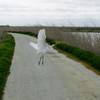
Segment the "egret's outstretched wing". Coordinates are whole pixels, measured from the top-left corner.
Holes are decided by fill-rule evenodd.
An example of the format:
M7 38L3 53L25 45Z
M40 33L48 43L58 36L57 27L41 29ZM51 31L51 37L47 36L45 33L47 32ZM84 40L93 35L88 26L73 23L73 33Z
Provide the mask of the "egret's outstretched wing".
M38 47L36 43L30 42L30 44L34 49L38 50Z
M53 50L53 47L47 44L47 48L46 46L47 52L49 54L53 54L57 52L54 48Z

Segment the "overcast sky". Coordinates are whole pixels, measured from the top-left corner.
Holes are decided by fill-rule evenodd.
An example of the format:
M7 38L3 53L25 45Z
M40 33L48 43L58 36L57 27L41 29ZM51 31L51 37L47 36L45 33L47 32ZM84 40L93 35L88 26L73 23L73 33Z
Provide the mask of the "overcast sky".
M48 25L88 25L100 25L100 21L99 23L100 17L100 0L0 0L0 24L2 25L6 24L13 25Z

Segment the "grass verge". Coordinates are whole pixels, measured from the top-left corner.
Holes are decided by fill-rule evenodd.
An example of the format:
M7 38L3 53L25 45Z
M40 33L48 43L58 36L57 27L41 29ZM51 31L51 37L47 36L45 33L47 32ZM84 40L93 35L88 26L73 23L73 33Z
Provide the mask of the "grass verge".
M95 55L95 54L85 50L72 46L71 46L67 44L62 42L59 42L55 44L55 47L60 50L67 54L68 56L68 53L70 57L79 60L77 61L82 61L85 66L87 66L87 68L91 69L95 72L98 72L96 73L100 75L100 56Z
M11 64L14 51L15 44L14 37L13 39L12 35L7 34L4 39L0 44L0 100L1 100L3 95L4 89L7 79L8 76L10 72L10 68Z

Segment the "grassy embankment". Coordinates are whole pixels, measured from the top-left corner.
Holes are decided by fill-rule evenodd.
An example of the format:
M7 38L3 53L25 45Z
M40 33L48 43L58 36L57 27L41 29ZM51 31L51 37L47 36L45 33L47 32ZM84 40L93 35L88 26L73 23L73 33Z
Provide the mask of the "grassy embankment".
M4 89L7 79L8 76L10 72L10 68L11 64L14 51L15 43L14 38L10 35L8 33L0 44L0 100L2 99L2 94L3 96Z
M79 48L72 46L60 41L56 41L52 39L48 39L47 37L47 42L52 45L53 43L54 45L54 47L59 51L63 53L69 57L80 62L86 66L87 68L92 70L98 74L100 75L100 56L98 56L93 53ZM30 32L22 32L22 34L24 34L32 36L36 36L37 35Z

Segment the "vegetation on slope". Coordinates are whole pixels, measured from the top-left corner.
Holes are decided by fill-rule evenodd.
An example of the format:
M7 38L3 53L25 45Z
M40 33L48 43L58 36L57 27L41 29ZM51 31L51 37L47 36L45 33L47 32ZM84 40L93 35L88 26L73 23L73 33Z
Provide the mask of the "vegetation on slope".
M4 89L7 79L8 76L10 72L10 68L12 60L14 50L15 44L14 38L10 35L8 33L0 44L0 100L1 100L3 93Z

